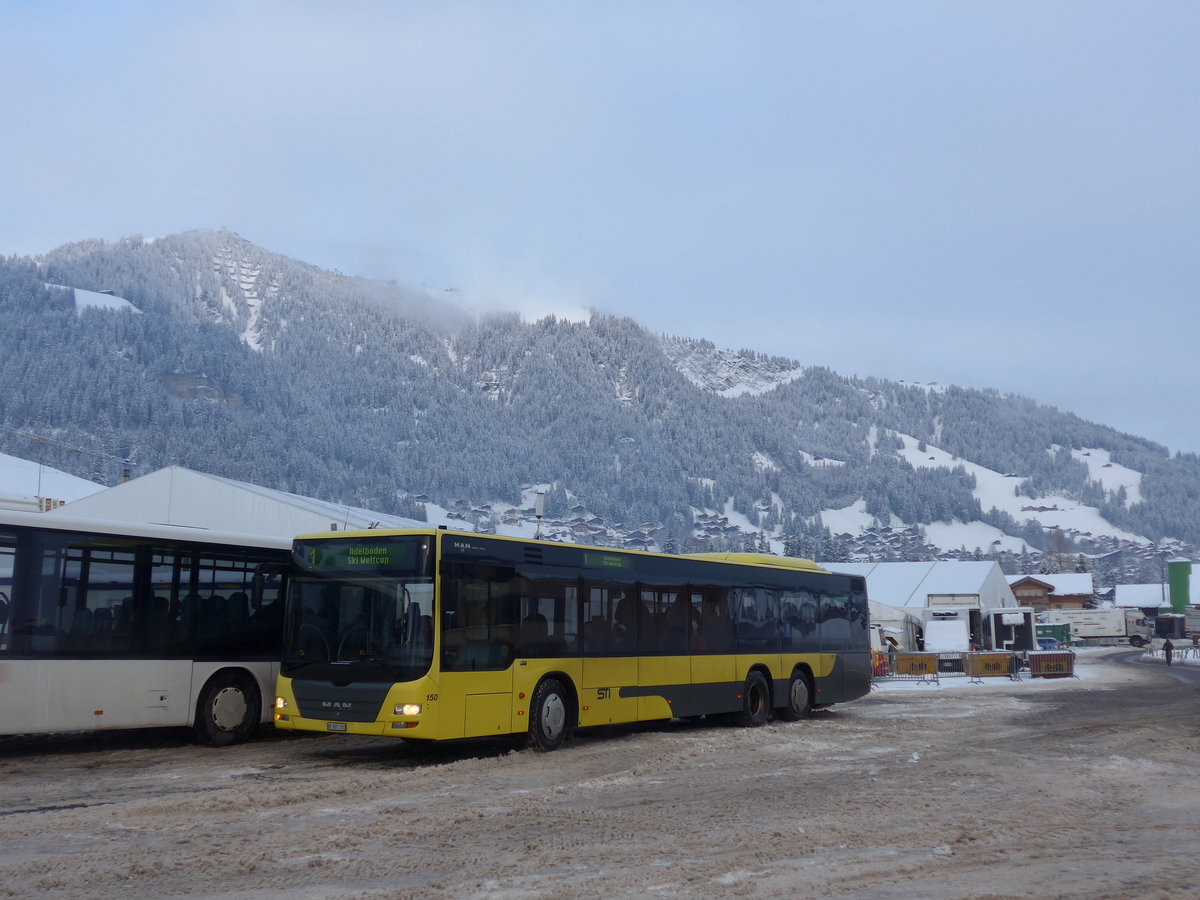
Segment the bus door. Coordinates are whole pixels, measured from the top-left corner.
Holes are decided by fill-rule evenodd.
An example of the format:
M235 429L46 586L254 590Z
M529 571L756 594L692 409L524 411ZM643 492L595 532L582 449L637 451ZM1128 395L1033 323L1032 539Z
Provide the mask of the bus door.
M11 648L13 625L17 612L12 600L15 595L13 589L16 546L16 534L0 533L0 654L6 654Z
M693 601L699 620L699 632L693 642L692 655L690 659L692 684L709 686L706 691L720 691L720 685L731 686L736 683L740 688L741 677L737 671L733 640L734 628L729 603L729 588L722 586L710 586L693 592Z
M640 686L638 720L653 720L674 717L674 703L689 697L692 678L689 646L699 629L699 621L693 619L691 592L684 586L665 587L642 585L640 592L638 642L638 678ZM681 715L691 714L686 709Z
M826 677L816 679L814 701L818 704L827 704L841 701L844 693L844 671L845 655L851 644L850 601L849 592L828 592L820 596L820 618L819 629L821 650L826 659L833 658L833 663Z
M848 600L849 631L843 669L843 699L854 699L869 693L871 685L871 677L869 643L869 613L864 581L851 581L851 589Z
M494 736L511 733L513 713L513 666L517 637L519 604L513 567L470 563L447 564L443 583L441 665L439 713L439 736L444 738Z
M637 657L638 599L635 585L586 580L583 584L581 617L583 645L582 682L580 693L580 724L586 726L636 721L638 717L638 662Z

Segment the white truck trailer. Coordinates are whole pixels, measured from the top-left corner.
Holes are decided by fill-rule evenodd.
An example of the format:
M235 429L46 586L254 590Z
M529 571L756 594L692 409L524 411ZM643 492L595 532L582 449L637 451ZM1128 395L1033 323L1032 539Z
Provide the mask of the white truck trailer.
M1038 616L1039 624L1068 624L1070 628L1070 641L1093 640L1115 643L1128 643L1135 647L1141 647L1148 643L1154 632L1153 622L1144 618L1143 614L1137 609L1107 608L1103 609L1074 609L1048 610Z

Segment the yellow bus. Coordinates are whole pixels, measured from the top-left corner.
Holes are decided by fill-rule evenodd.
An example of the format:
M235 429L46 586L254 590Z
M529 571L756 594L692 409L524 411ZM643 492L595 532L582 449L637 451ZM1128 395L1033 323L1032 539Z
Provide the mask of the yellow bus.
M423 741L524 734L533 748L557 749L579 727L718 715L747 726L763 725L772 715L788 721L806 717L811 709L863 697L871 687L868 608L864 578L827 572L805 560L754 554L668 555L434 530L376 530L305 536L295 540L274 719L276 728L398 737Z

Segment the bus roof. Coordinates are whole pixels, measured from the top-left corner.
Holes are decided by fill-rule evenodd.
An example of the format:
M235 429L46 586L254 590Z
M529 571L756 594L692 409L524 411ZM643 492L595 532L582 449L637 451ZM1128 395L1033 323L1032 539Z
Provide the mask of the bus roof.
M328 532L299 535L295 540L326 540L338 538L376 538L386 536L406 536L446 534L468 534L473 537L560 547L572 547L609 553L618 552L636 556L668 557L686 560L690 559L802 571L824 574L831 574L811 560L758 553L707 553L667 554L636 550L580 544L573 544L514 536L452 531L443 527L432 527L421 529L374 529Z
M724 553L697 553L687 554L685 558L701 559L747 565L754 565L825 574L831 574L811 560L762 553L732 552Z
M143 537L179 541L184 541L287 550L291 545L291 539L274 535L249 534L195 527L76 517L56 513L52 516L45 513L0 509L0 525L23 526L42 530Z

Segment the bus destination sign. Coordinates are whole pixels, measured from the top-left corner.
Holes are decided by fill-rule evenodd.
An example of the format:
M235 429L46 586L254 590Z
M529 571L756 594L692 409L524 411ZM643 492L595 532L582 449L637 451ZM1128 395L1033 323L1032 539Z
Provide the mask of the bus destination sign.
M628 568L632 561L627 557L620 555L597 552L584 552L584 567L599 568Z
M385 542L326 541L307 545L307 563L314 568L356 569L361 568L395 568L406 567L409 563L408 543Z

